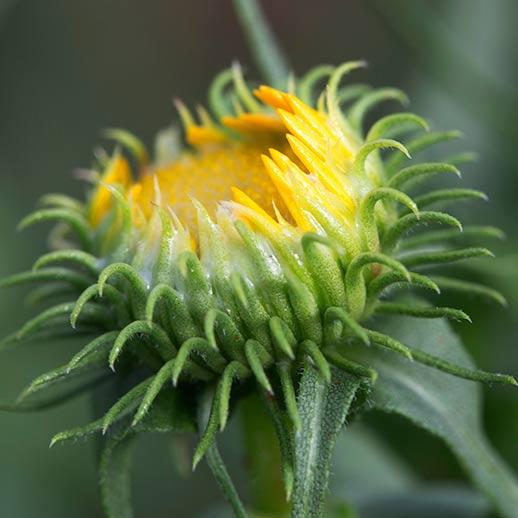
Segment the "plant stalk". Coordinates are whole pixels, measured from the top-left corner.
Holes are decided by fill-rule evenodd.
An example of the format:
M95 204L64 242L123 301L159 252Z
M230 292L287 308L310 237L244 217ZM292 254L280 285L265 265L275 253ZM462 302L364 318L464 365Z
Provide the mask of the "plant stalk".
M233 0L235 10L248 43L256 63L265 80L274 86L281 87L285 87L288 76L289 67L286 59L275 37L257 0Z
M289 516L290 506L286 499L281 469L281 455L277 437L271 419L258 394L253 394L241 402L241 409L242 427L246 456L246 465L248 469L251 500L254 511L260 516L276 517L277 518Z

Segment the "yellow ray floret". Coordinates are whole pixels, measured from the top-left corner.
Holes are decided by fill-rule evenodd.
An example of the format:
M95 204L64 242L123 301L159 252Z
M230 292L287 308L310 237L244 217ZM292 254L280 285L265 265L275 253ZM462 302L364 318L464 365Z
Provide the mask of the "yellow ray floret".
M290 214L299 228L303 231L309 231L313 229L304 213L297 204L292 189L286 180L285 174L277 164L269 157L265 155L262 155L262 159L266 170L282 198Z
M187 142L195 148L194 152L186 151L169 165L147 169L135 183L131 184L127 162L119 157L104 177L104 182L122 184L130 204L135 225L139 228L152 217L155 192L160 192L162 204L167 205L194 236L197 231L197 220L192 198L196 198L212 217L221 202L234 200L231 213L245 219L263 232L272 235L289 226L296 232L317 232L334 222L341 225L342 229L353 229L355 222L359 195L352 165L355 153L332 113L322 105L317 109L311 107L294 95L263 85L253 92L257 101L245 91L246 85L240 80L239 101L234 113L220 114L219 121L214 121L205 109L197 107L197 118L179 101L175 101L184 128ZM94 198L91 211L92 222L99 223L111 206L110 193L105 189L99 189Z
M114 157L109 162L106 171L101 179L103 184L110 185L119 188L124 192L130 187L132 180L132 175L128 161L117 152ZM89 219L93 226L97 227L105 216L109 213L113 205L113 197L109 189L104 185L100 185L95 192L90 202Z
M254 95L266 105L275 108L279 108L287 110L290 110L290 105L288 97L290 95L273 88L265 85L261 85L258 89L254 90Z
M222 118L222 123L227 127L236 131L246 133L256 133L260 132L281 133L285 132L285 126L279 118L272 114L254 113L244 113L236 117L227 116Z
M180 101L180 100L176 99L174 102L177 109L185 129L186 141L191 145L195 147L202 147L207 145L222 144L226 139L225 134L214 124L209 115L203 108L198 108L199 117L202 124L197 124L187 107Z

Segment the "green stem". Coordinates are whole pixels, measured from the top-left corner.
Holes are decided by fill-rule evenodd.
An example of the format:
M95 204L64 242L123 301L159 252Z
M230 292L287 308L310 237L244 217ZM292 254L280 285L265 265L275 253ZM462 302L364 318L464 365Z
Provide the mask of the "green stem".
M227 500L230 504L236 518L247 518L247 514L242 504L224 463L214 441L207 451L206 455L208 464L222 492Z
M295 464L295 480L294 484L292 518L322 518L326 515L326 498L333 451L336 440L343 427L352 403L360 384L359 378L332 368L332 381L328 384L318 371L311 366L305 366L299 385L298 408L301 421L301 429L296 433L294 454Z
M206 459L209 467L223 495L231 507L236 518L247 518L248 515L242 503L217 447L216 441L212 437L212 442L206 452ZM198 411L199 430L206 430L209 420L212 416L212 405L216 404L215 399L214 391L210 389L203 394Z
M262 10L256 0L234 0L234 7L238 17L252 53L257 65L265 79L271 84L275 86L281 87L285 86L288 76L289 67L282 51L279 46Z
M281 464L281 455L277 437L271 419L260 398L256 393L241 402L241 414L246 456L246 463L248 470L252 506L256 514L272 517L288 516L290 506L286 499L282 477Z

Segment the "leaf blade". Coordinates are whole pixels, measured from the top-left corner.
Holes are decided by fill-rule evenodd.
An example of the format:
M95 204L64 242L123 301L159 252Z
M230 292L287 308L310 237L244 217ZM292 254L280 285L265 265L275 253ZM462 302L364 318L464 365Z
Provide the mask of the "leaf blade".
M476 385L418 364L402 361L394 356L381 356L362 350L361 357L379 371L379 379L373 392L375 406L384 411L397 413L406 417L417 425L442 438L451 449L474 483L493 503L502 516L510 517L514 515L518 504L518 481L486 439L481 426L480 391ZM401 317L382 322L381 327L385 333L412 344L424 353L428 352L464 367L473 368L473 363L446 321L420 321L418 326L412 324L409 318Z

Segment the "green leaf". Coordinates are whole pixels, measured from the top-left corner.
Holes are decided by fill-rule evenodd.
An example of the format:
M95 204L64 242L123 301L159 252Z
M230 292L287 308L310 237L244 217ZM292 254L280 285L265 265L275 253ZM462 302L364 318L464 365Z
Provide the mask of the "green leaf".
M359 422L354 422L337 440L333 460L331 485L331 492L333 499L343 499L348 502L359 507L362 502L374 501L383 495L408 493L415 489L420 483L412 469L383 441L383 432L378 433Z
M443 439L452 450L474 483L489 499L502 516L509 517L515 516L518 505L518 483L516 478L488 442L481 427L481 396L479 387L473 383L421 365L416 362L409 362L395 355L382 356L377 352L364 348L357 354L380 374L373 393L375 407L385 411L398 413ZM411 345L418 350L438 356L461 366L473 368L473 364L458 338L446 322L441 320L412 322L408 317L399 317L381 321L378 327L386 334Z
M362 500L361 505L356 506L357 514L346 514L340 513L341 509L351 512L350 507L335 506L334 513L329 512L329 518L434 518L488 518L489 514L489 507L483 498L474 491L462 486L449 484L442 486L418 486L404 492L393 494L378 495L374 498Z
M383 430L375 431L356 421L345 433L341 434L336 443L331 482L331 493L333 502L345 501L358 512L354 516L373 518L436 518L480 518L488 516L488 504L482 496L474 491L459 484L450 482L438 485L434 483L424 485L411 468L396 455L383 440ZM343 518L343 514L332 512L336 505L325 510L330 518Z
M131 479L130 474L132 447L134 434L127 431L111 436L106 442L101 455L100 464L100 477L101 499L104 510L108 518L133 518L133 512L131 502Z
M328 483L330 463L334 444L343 425L352 402L360 383L357 378L332 368L332 380L329 385L313 367L304 367L299 389L298 408L301 424L300 430L295 434L295 479L292 517L297 518L312 518L322 516Z

